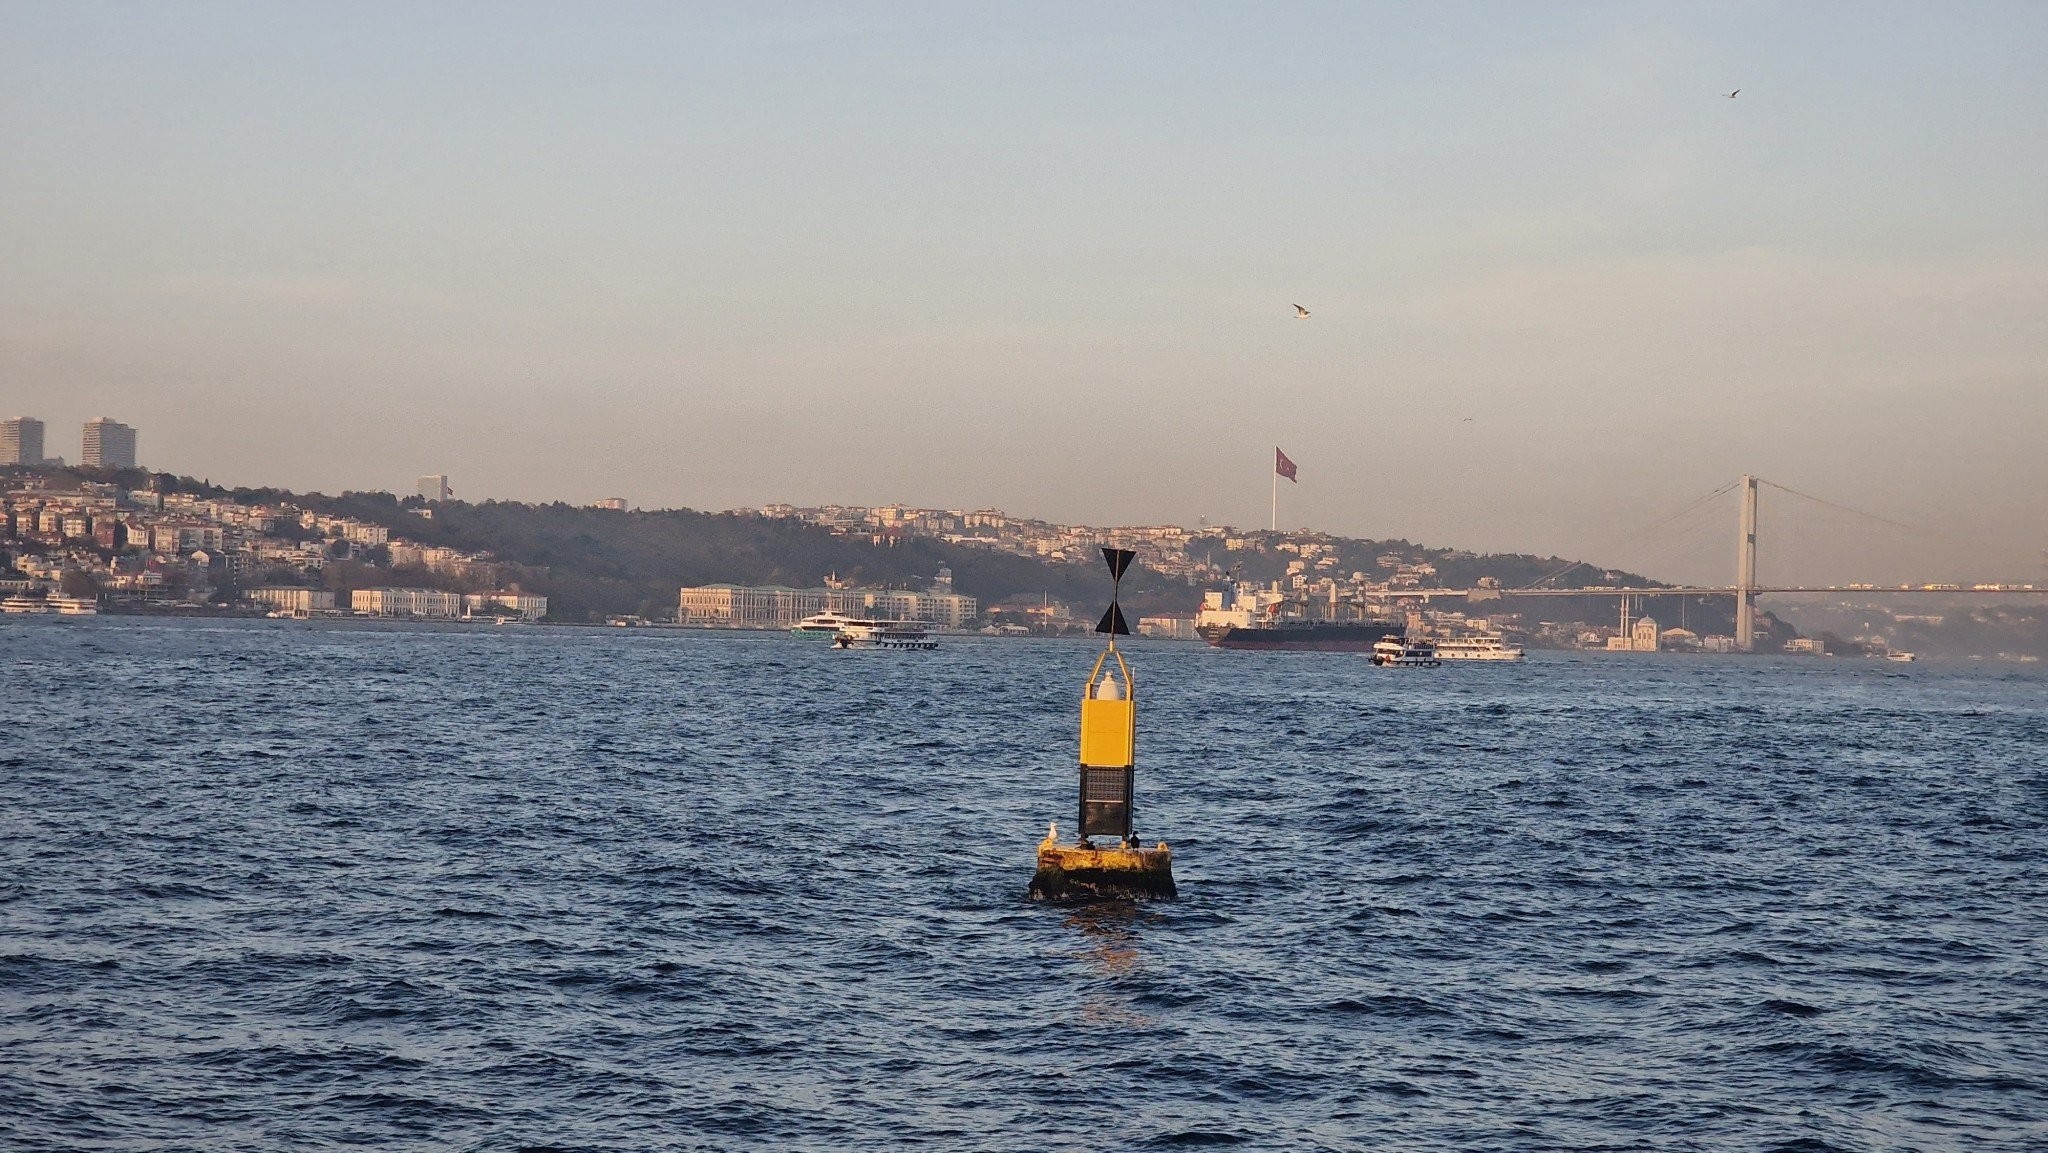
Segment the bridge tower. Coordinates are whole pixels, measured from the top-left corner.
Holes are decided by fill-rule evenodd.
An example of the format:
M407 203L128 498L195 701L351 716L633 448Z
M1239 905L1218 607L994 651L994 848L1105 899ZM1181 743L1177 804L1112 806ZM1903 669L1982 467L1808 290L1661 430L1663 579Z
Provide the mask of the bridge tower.
M1754 607L1756 580L1756 541L1759 485L1756 476L1746 474L1741 477L1741 496L1736 579L1736 645L1739 651L1750 652L1754 650Z

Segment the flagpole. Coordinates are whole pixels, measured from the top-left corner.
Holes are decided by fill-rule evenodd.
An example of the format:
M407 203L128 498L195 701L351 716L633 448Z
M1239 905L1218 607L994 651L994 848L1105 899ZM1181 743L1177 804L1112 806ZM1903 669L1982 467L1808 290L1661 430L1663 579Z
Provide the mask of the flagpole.
M1269 532L1277 531L1277 483L1279 475L1276 460L1272 480L1272 504L1269 522Z

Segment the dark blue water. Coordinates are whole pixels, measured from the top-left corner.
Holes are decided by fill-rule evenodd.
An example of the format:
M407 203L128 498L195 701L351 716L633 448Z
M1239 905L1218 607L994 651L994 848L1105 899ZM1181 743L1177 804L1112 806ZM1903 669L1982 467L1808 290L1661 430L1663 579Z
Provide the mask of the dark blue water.
M554 629L465 630L11 618L0 631L0 1148L971 1149L1242 1147L1269 1149L2048 1149L2048 683L2036 675L1849 662L1543 655L1523 666L1378 671L1359 658L1140 645L1140 834L1175 844L1181 901L1145 907L1045 908L1021 900L1047 820L1071 821L1075 700L1092 648L1072 643L950 641L937 653L844 653L783 637Z

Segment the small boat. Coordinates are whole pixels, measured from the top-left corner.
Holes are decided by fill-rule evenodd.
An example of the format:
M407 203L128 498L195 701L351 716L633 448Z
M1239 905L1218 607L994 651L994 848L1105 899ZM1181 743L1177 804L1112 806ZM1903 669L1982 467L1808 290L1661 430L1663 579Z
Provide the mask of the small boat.
M850 620L833 636L833 645L840 649L866 648L931 650L937 648L937 641L930 638L924 626L914 622L892 621Z
M1434 644L1427 640L1389 637L1378 642L1373 647L1371 659L1375 665L1391 667L1438 667L1440 663Z
M1909 663L1918 660L1915 653L1907 651L1889 651L1884 658L1889 661L1901 663Z
M1523 649L1506 644L1503 636L1498 633L1483 633L1475 635L1440 639L1435 646L1435 654L1440 660L1485 661L1522 661L1526 655Z
M825 639L830 640L851 623L871 624L876 622L859 621L834 611L825 611L803 619L789 630L793 636Z

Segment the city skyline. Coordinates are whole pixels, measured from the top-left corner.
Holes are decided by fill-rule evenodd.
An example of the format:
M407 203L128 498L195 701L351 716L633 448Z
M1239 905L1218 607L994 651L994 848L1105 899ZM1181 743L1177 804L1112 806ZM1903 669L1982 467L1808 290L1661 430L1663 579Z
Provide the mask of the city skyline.
M0 464L35 466L44 464L61 465L73 463L86 468L138 468L137 428L103 416L97 416L80 424L79 454L75 462L49 450L47 437L48 423L30 414L0 420Z
M751 18L699 9L577 17L530 8L426 17L191 7L96 20L70 10L8 9L0 65L0 220L15 256L0 273L0 406L66 428L104 410L150 432L149 465L235 484L405 492L420 474L449 473L465 499L590 500L627 491L641 507L841 503L984 508L1078 524L1265 523L1271 446L1302 463L1279 523L1489 551L1558 552L1682 579L1727 578L1729 541L1701 539L1663 557L1611 541L1747 471L1945 535L1942 542L1764 510L1785 580L2039 576L2048 399L2048 228L2039 209L2048 17L2031 5L1979 5L1952 14L1846 8L1288 9L1276 15L1055 9L1013 19L900 7Z

